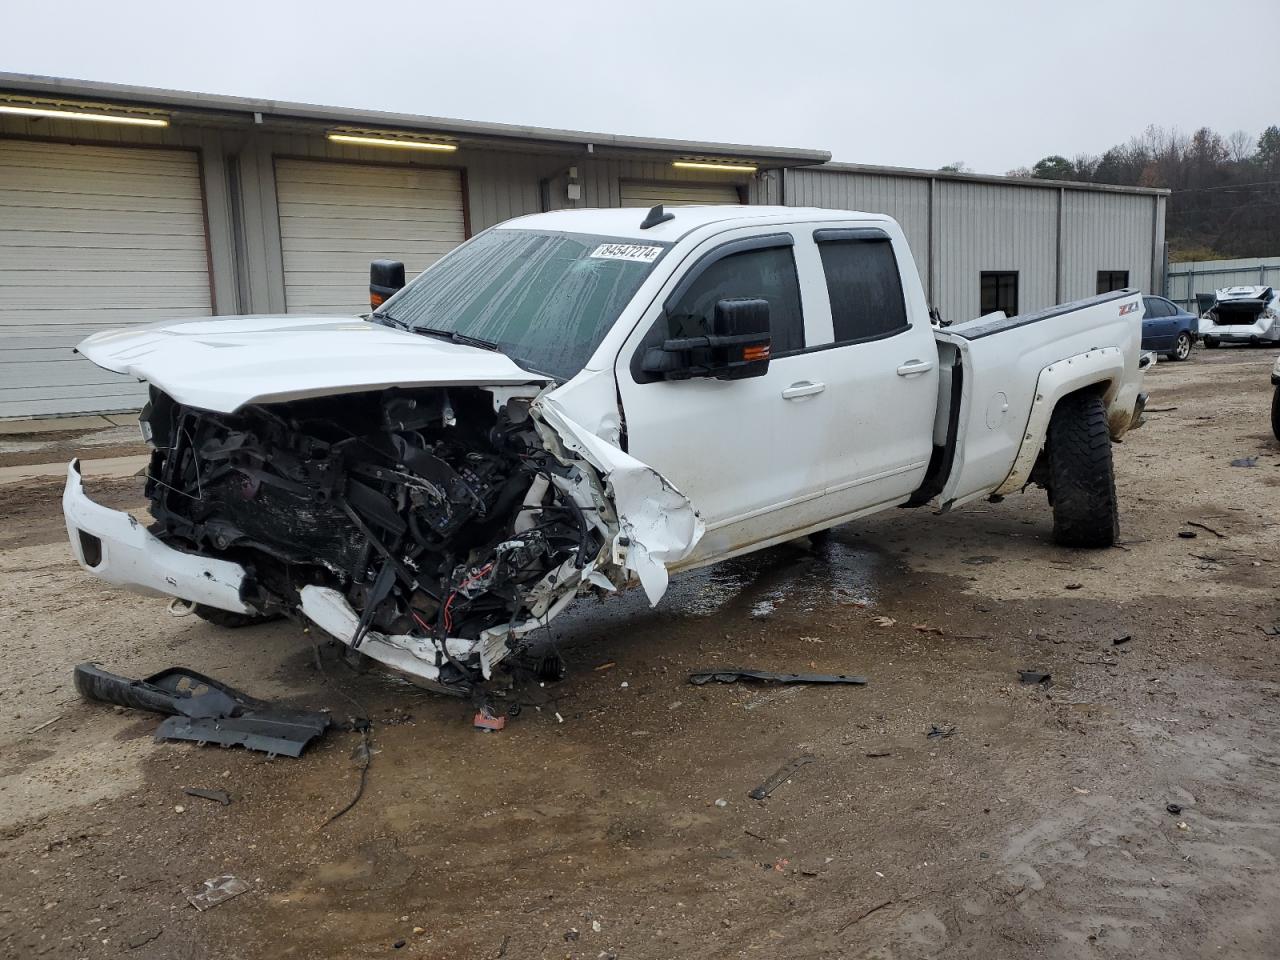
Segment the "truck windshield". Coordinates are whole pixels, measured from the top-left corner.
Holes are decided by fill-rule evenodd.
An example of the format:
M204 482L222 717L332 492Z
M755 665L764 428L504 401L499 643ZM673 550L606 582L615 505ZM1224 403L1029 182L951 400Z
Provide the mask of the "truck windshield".
M462 342L479 342L501 351L526 369L566 381L580 371L669 244L591 235L503 229L485 231L425 271L376 311L373 318L425 334L449 335Z

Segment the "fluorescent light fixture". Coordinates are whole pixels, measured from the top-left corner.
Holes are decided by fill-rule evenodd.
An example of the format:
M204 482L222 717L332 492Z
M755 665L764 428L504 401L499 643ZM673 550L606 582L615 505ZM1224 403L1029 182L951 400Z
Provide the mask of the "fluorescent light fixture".
M0 114L7 114L34 117L77 120L157 127L165 127L170 124L167 118L153 116L103 113L86 110L62 109L28 106L22 106L10 103L0 103Z
M753 173L757 172L757 166L753 164L738 164L711 162L676 160L672 162L673 167L683 169L704 170L724 172Z
M456 144L418 139L405 139L377 136L359 135L343 133L330 133L326 136L330 141L339 143L363 146L370 146L441 152L455 152L458 148Z

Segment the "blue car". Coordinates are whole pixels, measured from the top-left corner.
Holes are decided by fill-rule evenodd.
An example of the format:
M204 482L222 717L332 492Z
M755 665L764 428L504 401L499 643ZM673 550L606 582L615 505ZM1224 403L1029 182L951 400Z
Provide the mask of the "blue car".
M1198 337L1199 318L1183 310L1167 299L1155 296L1144 296L1144 312L1142 324L1142 349L1165 354L1172 360L1181 361L1189 358L1192 348Z

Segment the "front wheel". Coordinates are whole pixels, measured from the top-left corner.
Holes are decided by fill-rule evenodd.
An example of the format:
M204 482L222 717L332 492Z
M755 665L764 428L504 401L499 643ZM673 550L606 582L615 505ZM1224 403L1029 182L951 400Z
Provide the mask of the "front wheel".
M1100 548L1114 545L1119 535L1118 506L1115 489L1111 441L1103 399L1098 394L1074 394L1062 399L1053 412L1048 431L1048 480L1054 519L1053 538L1059 545L1074 547Z
M1220 343L1218 338L1211 336L1205 336L1203 342L1206 349L1215 349L1219 347Z
M1175 361L1184 361L1189 358L1192 350L1192 339L1190 333L1185 332L1179 333L1172 351L1168 355L1169 359Z
M1274 389L1271 410L1271 423L1274 434L1277 440L1280 440L1280 384Z

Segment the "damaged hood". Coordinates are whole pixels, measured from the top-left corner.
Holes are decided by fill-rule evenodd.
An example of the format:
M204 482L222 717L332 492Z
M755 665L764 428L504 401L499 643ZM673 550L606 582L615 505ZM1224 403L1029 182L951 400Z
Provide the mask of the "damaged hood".
M499 352L412 333L359 319L327 316L245 316L182 321L105 331L89 336L76 350L100 367L152 383L182 404L229 414L248 404L270 403L392 387L539 384L550 383L549 378L525 370Z

